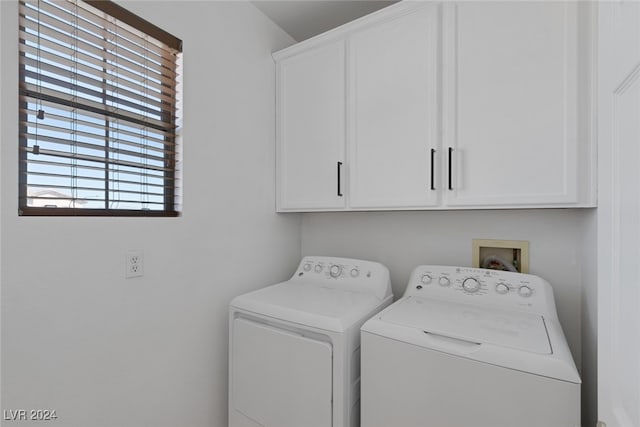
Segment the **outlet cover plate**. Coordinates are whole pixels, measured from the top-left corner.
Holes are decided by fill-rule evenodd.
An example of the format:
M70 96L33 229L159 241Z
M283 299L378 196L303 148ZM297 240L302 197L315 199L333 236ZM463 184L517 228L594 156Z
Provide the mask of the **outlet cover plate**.
M125 253L125 278L129 278L140 277L144 275L144 259L142 250L130 250Z

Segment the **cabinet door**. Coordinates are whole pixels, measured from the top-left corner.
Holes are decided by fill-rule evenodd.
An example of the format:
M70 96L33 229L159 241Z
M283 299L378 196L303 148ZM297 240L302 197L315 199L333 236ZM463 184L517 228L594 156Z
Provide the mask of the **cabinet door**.
M437 142L439 130L438 121L438 67L439 5L428 4L421 8L381 23L376 23L352 35L349 40L349 125L350 207L355 208L404 208L432 206L438 203L437 178L432 168L438 162Z
M303 210L344 208L345 203L339 183L340 164L344 162L345 138L345 53L343 40L311 49L279 61L277 67L277 109L278 113L277 132L278 149L277 154L277 170L278 210Z
M577 88L579 81L577 70L577 2L506 2L466 2L446 5L444 11L444 92L443 96L445 168L442 178L451 189L445 192L445 204L452 206L503 206L564 204L577 202L577 106Z

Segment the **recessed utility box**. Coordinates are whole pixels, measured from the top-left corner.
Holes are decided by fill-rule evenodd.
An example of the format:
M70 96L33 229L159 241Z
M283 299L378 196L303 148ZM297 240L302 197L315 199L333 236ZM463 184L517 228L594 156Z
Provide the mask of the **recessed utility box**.
M509 271L513 269L522 273L529 273L529 241L481 239L473 239L472 263L473 267L485 268Z

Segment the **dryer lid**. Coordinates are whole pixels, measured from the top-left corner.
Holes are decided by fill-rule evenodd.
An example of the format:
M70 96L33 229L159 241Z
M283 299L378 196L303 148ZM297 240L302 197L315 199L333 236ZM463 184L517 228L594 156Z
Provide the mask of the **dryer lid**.
M391 306L379 320L407 327L420 329L428 333L449 337L480 344L490 344L538 354L551 354L552 351L546 327L543 318L538 315L527 313L429 298L408 297Z
M369 317L377 310L381 309L383 304L374 294L344 290L322 286L316 283L287 281L282 283L270 286L235 298L230 304L232 308L249 311L282 320L326 330L337 332L343 332Z

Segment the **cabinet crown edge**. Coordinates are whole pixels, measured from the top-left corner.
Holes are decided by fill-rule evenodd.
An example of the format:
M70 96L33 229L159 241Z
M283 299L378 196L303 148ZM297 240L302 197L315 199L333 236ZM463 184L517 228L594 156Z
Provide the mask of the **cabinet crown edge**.
M298 42L288 47L272 53L273 59L277 62L286 58L303 52L314 46L348 37L350 34L378 23L387 20L407 14L419 9L439 4L439 2L404 0L373 12L308 39Z

